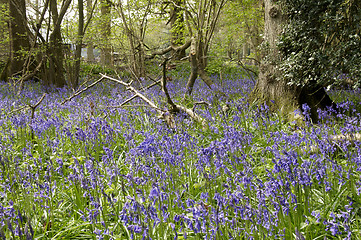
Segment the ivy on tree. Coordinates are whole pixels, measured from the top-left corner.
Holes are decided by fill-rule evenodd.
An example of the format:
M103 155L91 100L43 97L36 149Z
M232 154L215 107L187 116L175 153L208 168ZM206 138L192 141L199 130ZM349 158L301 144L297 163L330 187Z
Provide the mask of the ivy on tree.
M288 20L288 23L281 35L279 44L279 48L284 58L279 68L284 72L283 76L290 84L303 85L311 85L315 83L325 87L331 85L344 84L345 80L354 87L360 87L361 79L361 74L360 70L361 62L361 39L360 35L361 25L361 1L335 0L322 0L318 1L298 0L283 0L278 3L284 5L282 9Z

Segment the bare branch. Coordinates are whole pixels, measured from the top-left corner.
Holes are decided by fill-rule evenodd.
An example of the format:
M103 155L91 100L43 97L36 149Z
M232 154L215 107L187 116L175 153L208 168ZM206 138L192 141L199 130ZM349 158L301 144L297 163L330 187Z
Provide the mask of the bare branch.
M129 102L138 97L138 95L135 95L129 98L119 105L115 106L109 106L110 108L113 107L118 107L116 108L122 107ZM144 88L141 89L144 90L145 90L150 88L160 83L160 81L158 81Z
M28 104L30 105L28 105L31 110L31 119L35 118L34 117L35 111L36 109L41 103L44 99L46 95L46 93L44 93L37 103L34 105Z
M135 95L132 97L139 97L151 107L157 110L159 116L165 120L169 126L173 128L175 125L172 113L182 111L184 112L191 118L195 121L199 123L204 127L206 127L207 121L195 113L192 109L189 109L183 106L176 104L173 103L174 108L169 111L167 111L163 110L156 106L156 104L154 103L136 89L130 84L118 79L102 74L100 74L102 77L111 81L116 82L122 85L126 86L127 90L128 90L132 91ZM125 105L125 102L123 102L123 106ZM128 102L129 98L126 102L127 103ZM169 114L166 113L169 112Z
M157 55L163 55L171 51L177 52L182 51L188 48L191 44L192 40L190 39L182 45L177 47L173 46L170 46L162 50L153 52L150 56L147 56L147 59L152 59Z
M107 79L118 83L124 85L128 89L134 93L153 108L155 109L159 108L157 106L144 95L137 90L128 83L126 83L121 80L110 77L103 74L100 74L102 77Z
M176 105L176 106L179 110L184 112L195 121L199 123L204 127L206 127L206 123L207 123L205 119L204 119L198 115L191 109L189 109L185 107L180 105Z
M45 58L42 58L40 62L32 72L25 74L22 76L21 77L21 78L16 82L20 84L18 88L18 92L17 94L18 96L21 92L23 85L23 83L33 77L40 69L43 63L43 59Z
M75 97L79 95L83 92L84 92L90 88L94 86L100 82L105 78L102 77L93 83L84 88L84 89L76 91L73 95L65 99L61 104L62 105L69 101Z
M105 107L108 108L117 108L132 107L149 107L154 109L160 112L166 112L165 110L158 108L153 108L152 106L143 104L134 104L132 105L128 104L130 105L124 104L126 105L109 106Z

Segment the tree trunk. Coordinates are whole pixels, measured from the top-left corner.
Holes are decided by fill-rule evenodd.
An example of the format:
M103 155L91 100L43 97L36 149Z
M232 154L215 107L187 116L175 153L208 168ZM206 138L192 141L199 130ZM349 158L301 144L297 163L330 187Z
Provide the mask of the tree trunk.
M214 83L211 79L207 74L205 70L207 64L204 46L202 40L201 41L202 36L198 35L196 39L194 38L193 37L190 49L190 55L191 73L189 78L188 79L186 87L185 98L187 94L188 95L191 95L195 81L198 76L200 76L202 80L206 83L206 84L211 90Z
M64 60L63 45L61 31L61 27L60 27L63 16L59 16L57 5L57 0L50 0L50 10L52 17L54 28L50 36L50 41L48 50L49 62L49 69L44 70L49 72L45 75L47 75L47 81L48 79L47 85L52 84L58 87L62 87L66 85L66 82L64 74Z
M93 63L95 59L94 58L94 46L92 42L92 37L90 33L88 44L87 42L87 62ZM89 22L92 16L91 17L92 7L92 0L87 0L87 21Z
M15 74L20 74L24 67L24 64L27 53L30 49L30 40L27 33L27 25L25 0L19 0L17 1L13 0L9 0L9 10L10 18L9 23L10 45L10 54L8 62L6 69L4 69L6 78L11 76Z
M184 41L185 23L184 21L183 10L179 7L183 5L183 0L176 0L174 5L171 6L170 13L171 38L171 46L175 48L180 46L184 44L185 40ZM185 57L186 55L185 49L183 49L178 52L176 52L174 57L177 61Z
M106 66L111 66L111 51L110 44L111 24L111 15L110 17L111 9L111 5L106 1L108 0L102 0L101 3L101 12L102 18L101 31L103 39L101 50L101 63Z
M191 45L190 48L190 56L189 54L190 59L191 69L191 73L188 79L186 87L185 98L186 96L187 95L191 95L195 81L198 76L198 63L196 53L197 50L195 49L197 48L195 39L192 39Z
M79 81L80 70L81 58L82 57L81 55L84 31L84 13L83 9L84 5L83 4L83 0L78 0L78 8L79 14L78 27L78 31L76 47L75 56L75 64L74 75L74 79L72 79L72 88L75 89L78 87Z
M273 4L273 0L265 0L265 26L264 37L268 47L266 54L267 57L261 63L259 77L255 87L250 95L250 102L265 103L269 106L271 110L278 110L290 120L295 119L295 110L301 110L303 104L306 103L311 109L311 116L312 120L317 121L317 109L332 105L332 101L326 93L324 89L316 84L304 87L288 85L286 81L282 80L282 72L277 68L277 64L282 61L282 57L279 52L276 43L286 21L286 19L283 15L279 4Z

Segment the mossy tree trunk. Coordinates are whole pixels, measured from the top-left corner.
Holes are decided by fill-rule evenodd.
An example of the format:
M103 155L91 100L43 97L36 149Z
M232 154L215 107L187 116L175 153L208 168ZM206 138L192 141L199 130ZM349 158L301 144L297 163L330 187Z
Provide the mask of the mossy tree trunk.
M84 5L83 0L78 0L78 32L76 44L75 59L74 79L71 80L72 88L75 89L77 88L79 84L80 72L80 68L82 56L82 50L84 31Z
M184 36L185 30L185 20L183 15L184 11L180 8L184 6L184 0L176 0L174 5L171 5L170 14L170 20L169 20L171 27L171 44L173 48L176 48L183 45L185 42ZM178 60L182 59L182 58L186 57L186 52L184 48L180 51L175 53L175 59Z
M318 86L317 83L302 87L300 86L290 85L284 80L282 80L282 72L277 68L282 60L282 56L277 46L277 42L287 20L283 15L279 5L271 0L265 0L265 24L264 37L266 49L265 56L261 62L259 76L257 83L250 96L250 102L265 103L273 110L278 110L290 120L294 119L295 110L301 110L303 104L307 104L311 109L311 118L316 122L318 117L317 110L319 108L324 108L333 104L332 100L329 97L322 86Z

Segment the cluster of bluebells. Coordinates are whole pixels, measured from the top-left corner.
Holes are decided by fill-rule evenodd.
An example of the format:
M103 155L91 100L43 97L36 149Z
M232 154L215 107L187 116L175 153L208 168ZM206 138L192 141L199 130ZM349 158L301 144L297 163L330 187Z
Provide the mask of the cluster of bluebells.
M99 85L66 103L60 104L70 93L63 88L48 94L36 110L34 118L25 110L13 111L25 104L36 102L43 92L40 87L28 85L20 99L15 97L5 84L1 84L0 122L0 238L29 239L38 238L83 237L97 239L159 239L167 236L176 239L251 239L255 238L288 239L311 239L318 236L352 239L358 232L361 185L361 145L356 133L360 132L361 117L354 109L354 103L346 101L339 103L336 108L318 112L321 120L317 126L307 123L302 127L284 123L264 105L251 111L246 99L253 82L241 77L223 76L224 82L219 86L231 99L218 99L202 84L195 86L194 100L210 102L211 106L200 106L195 109L208 123L208 128L202 128L182 114L176 118L177 128L173 129L156 117L156 112L150 108L112 108L131 96L120 87L113 85ZM183 79L169 83L169 93L174 96L181 95L185 84ZM162 105L162 91L158 88L147 89L145 94ZM223 111L221 102L226 102L230 107L230 111ZM303 105L303 113L306 117L309 109ZM135 98L135 105L144 103Z

